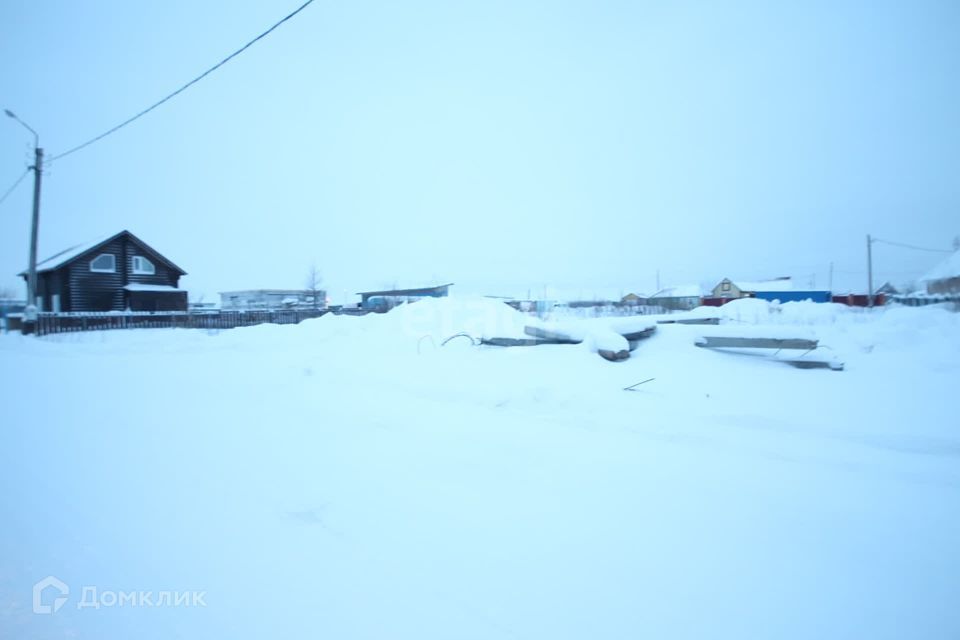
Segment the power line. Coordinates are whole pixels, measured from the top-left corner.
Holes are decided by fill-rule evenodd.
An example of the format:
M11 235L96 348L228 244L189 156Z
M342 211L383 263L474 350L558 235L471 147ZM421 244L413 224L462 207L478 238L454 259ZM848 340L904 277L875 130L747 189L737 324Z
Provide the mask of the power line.
M312 3L315 0L307 0L298 8L283 18L259 35L209 69L157 102L128 119L99 135L83 143L49 159L48 164L82 149L108 136L150 112L181 93L207 76L243 52L254 44L268 35L281 25L295 16Z
M921 247L903 243L888 241L876 238L872 238L873 242L877 242L893 246L928 252L943 253L953 253L952 250L937 249Z
M0 199L0 204L2 204L6 199L16 188L28 173L29 173L30 169L29 168L24 170L24 172L20 176L13 184L4 194Z
M887 275L900 276L907 276L916 275L924 270L922 269L894 270L879 269L877 271ZM867 274L866 270L857 271L836 269L833 271L837 274L861 276Z

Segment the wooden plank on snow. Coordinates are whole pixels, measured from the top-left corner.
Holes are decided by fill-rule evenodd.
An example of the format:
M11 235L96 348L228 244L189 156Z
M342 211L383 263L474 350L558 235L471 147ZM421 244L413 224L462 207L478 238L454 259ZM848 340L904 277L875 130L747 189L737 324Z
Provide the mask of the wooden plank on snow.
M835 371L842 371L844 367L843 363L832 360L815 360L804 358L796 359L777 359L777 361L782 362L801 369L817 369L828 368Z
M485 338L481 339L481 344L486 345L504 347L527 346L534 346L546 344L557 344L554 342L545 340L530 338L523 338L519 339L513 338L502 338L494 337L492 338Z
M680 319L658 320L656 324L674 324L697 325L719 325L721 319L717 318L688 318L686 319Z
M544 329L540 327L527 326L523 329L526 334L538 339L555 344L580 344L583 340L578 340L560 332L551 330Z
M762 338L727 336L709 336L698 339L695 343L696 346L706 348L745 348L814 350L819 345L817 340L790 338L785 339L777 338Z

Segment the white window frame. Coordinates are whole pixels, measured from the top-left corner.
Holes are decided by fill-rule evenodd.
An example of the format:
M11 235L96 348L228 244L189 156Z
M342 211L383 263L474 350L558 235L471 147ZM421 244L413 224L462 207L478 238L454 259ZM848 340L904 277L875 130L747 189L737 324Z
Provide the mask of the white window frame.
M100 273L116 273L116 255L109 253L100 254L90 261L89 268L91 272ZM112 264L111 268L98 268L94 266L94 263L104 257L108 257L112 260Z
M156 268L153 262L143 256L136 255L132 257L132 272L136 275L156 275ZM149 269L142 268L143 263L149 264Z

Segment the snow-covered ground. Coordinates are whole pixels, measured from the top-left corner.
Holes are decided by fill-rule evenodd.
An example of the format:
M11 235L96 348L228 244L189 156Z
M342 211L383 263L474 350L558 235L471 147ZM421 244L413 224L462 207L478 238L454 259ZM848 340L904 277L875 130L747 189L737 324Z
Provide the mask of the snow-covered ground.
M955 638L960 636L960 427L956 408L960 366L960 315L941 308L854 310L831 305L745 301L693 313L724 316L720 327L663 325L623 363L605 362L584 345L519 348L477 347L451 334L517 336L529 319L494 301L449 299L424 301L381 316L319 318L296 326L262 326L228 331L148 330L61 335L42 339L0 335L0 380L5 398L0 463L0 638L438 638ZM800 370L763 358L697 349L692 343L709 329L815 337L846 365L845 371ZM32 586L49 575L69 585L68 600L57 613L32 613ZM115 593L152 592L153 606L81 607L84 586ZM157 606L162 592L202 592L206 606Z

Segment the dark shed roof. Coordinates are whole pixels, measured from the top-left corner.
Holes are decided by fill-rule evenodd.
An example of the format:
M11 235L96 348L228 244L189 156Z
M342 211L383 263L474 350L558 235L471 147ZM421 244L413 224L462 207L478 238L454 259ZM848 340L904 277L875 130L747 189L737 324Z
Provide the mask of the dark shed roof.
M409 296L426 295L442 293L455 283L446 284L429 287L410 289L403 289L376 291L357 292L357 294L365 297L382 296Z

